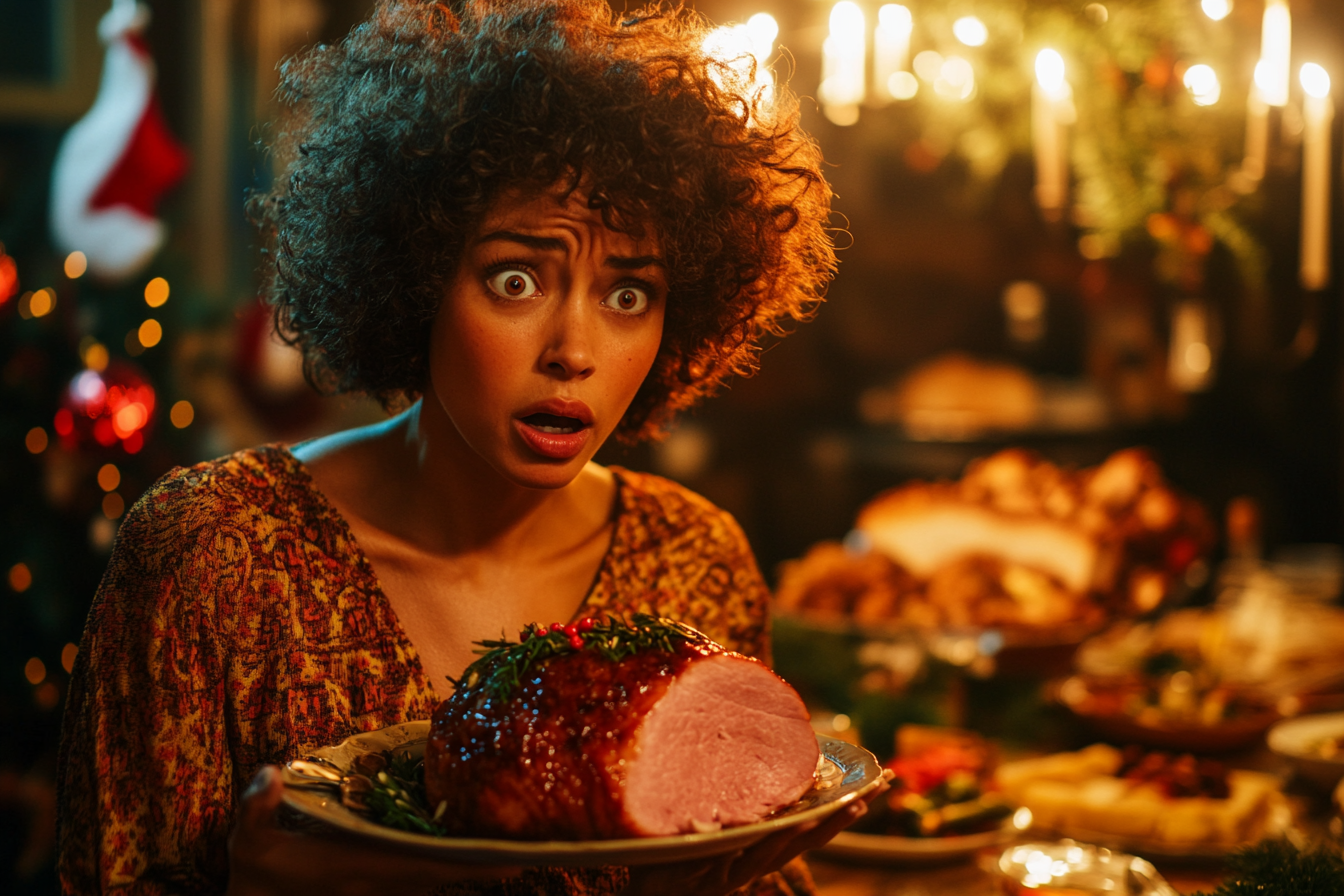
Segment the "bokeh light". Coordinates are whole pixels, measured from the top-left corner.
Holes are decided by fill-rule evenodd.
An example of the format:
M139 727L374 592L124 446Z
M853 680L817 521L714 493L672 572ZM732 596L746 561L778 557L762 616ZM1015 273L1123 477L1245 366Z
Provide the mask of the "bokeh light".
M28 431L25 437L25 447L32 454L40 454L48 447L49 439L46 430L42 427L34 427Z
M107 347L95 341L86 347L81 353L84 364L89 369L96 372L102 372L108 367L110 356Z
M45 665L41 659L37 657L31 657L24 666L24 676L30 684L37 685L46 679L46 669Z
M1217 102L1221 94L1221 86L1216 73L1210 66L1203 64L1196 64L1187 69L1183 77L1183 83L1190 92L1194 101L1197 105L1206 106L1212 105Z
M21 593L25 591L32 585L33 577L29 567L24 563L20 562L11 567L8 573L8 583L11 589L17 593Z
M169 298L170 289L168 281L160 276L149 281L144 290L144 298L147 305L152 308L157 308L163 305Z
M125 503L123 498L116 492L110 492L104 496L101 506L102 511L105 517L110 520L114 520L120 518L125 510Z
M27 309L28 315L34 318L40 318L48 314L56 308L56 295L53 289L45 288L33 292L29 298Z
M63 265L63 270L67 278L72 279L76 279L82 276L87 270L87 259L84 253L80 251L73 251L66 258Z
M1215 21L1220 21L1228 16L1232 9L1232 4L1231 0L1202 0L1201 7L1205 14L1211 19Z
M163 333L162 327L156 319L149 318L142 323L137 332L137 337L141 345L147 348L153 347L161 341Z
M899 71L892 74L888 80L888 90L893 98L900 100L909 100L916 96L919 88L918 80L911 72Z
M121 479L121 475L119 470L115 464L107 463L100 468L97 475L97 481L99 486L106 492L114 491L120 485Z
M175 428L183 429L190 425L194 419L194 407L188 400L180 400L173 405L170 410L170 421Z
M962 43L968 46L975 47L981 46L987 41L988 31L983 21L974 16L965 16L956 20L953 25L954 36Z
M1306 63L1301 67L1299 76L1300 82L1305 92L1310 96L1320 99L1328 96L1331 88L1331 79L1327 71L1317 63Z
M72 673L75 660L78 653L78 645L72 642L67 644L62 648L61 659L62 668L68 673Z
M13 258L5 254L1 245L0 248L0 303L4 302L19 292L19 281L16 262Z

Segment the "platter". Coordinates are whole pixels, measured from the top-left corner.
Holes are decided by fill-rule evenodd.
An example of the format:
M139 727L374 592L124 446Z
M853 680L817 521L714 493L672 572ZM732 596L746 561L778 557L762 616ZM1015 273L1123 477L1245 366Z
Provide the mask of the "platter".
M1270 750L1290 761L1299 775L1322 790L1330 790L1344 775L1344 755L1333 755L1328 758L1319 751L1319 744L1327 739L1344 738L1344 712L1337 712L1303 716L1281 722L1270 729L1267 740Z
M292 761L281 770L285 786L283 801L290 809L345 833L376 842L391 849L431 856L452 862L522 866L573 866L642 865L709 857L745 849L771 833L827 817L880 786L883 773L871 753L841 740L817 734L821 755L817 782L800 800L759 822L711 832L673 836L600 841L526 841L479 838L442 837L413 833L381 825L345 807L333 783L353 768L356 759L367 753L407 752L414 758L422 757L430 723L422 720L355 735L336 745L320 748L304 759ZM326 775L313 773L326 768Z
M985 848L1006 844L1022 834L1025 828L1030 827L1030 816L1020 814L1006 819L998 829L961 836L918 838L842 831L819 851L830 857L882 865L917 866L949 863L966 858Z

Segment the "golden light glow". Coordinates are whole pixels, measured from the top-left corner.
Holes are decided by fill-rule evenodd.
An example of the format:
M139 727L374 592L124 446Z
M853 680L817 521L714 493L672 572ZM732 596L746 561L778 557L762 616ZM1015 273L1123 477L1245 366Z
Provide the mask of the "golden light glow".
M38 686L34 693L34 700L40 709L47 710L52 710L59 704L61 694L60 689L55 683L48 681Z
M981 46L987 41L988 31L983 21L974 16L966 16L956 20L953 25L954 36L966 46L977 47Z
M1304 90L1309 96L1322 99L1330 95L1331 79L1327 71L1321 66L1315 63L1307 63L1302 66L1299 76L1300 82Z
M100 487L106 492L114 491L120 484L121 480L121 475L116 465L109 463L103 465L99 470L97 476L97 481Z
M160 342L163 334L162 327L156 319L149 318L142 323L137 332L137 337L141 345L147 348L151 348Z
M25 677L30 684L35 685L39 684L46 679L46 669L45 665L39 657L32 657L25 663L24 672Z
M32 573L25 563L18 563L9 569L8 578L8 582L11 589L17 593L21 593L27 590L31 585L33 580Z
M1217 102L1221 94L1221 86L1216 73L1210 66L1203 64L1196 64L1187 69L1183 77L1183 83L1190 92L1194 101L1197 105L1206 106L1212 105Z
M19 281L16 262L13 258L5 254L2 243L0 246L0 303L3 303L19 291Z
M1220 21L1225 18L1230 14L1232 8L1232 4L1231 0L1202 0L1201 7L1205 14L1211 19L1215 21Z
M1038 83L1046 94L1052 97L1057 97L1062 94L1065 81L1065 64L1063 58L1056 50L1047 48L1040 51L1036 57L1035 68Z
M49 439L45 429L41 427L34 427L28 431L25 437L25 447L32 454L40 454L48 447Z
M83 361L88 369L101 372L106 369L110 360L108 349L100 343L94 342L82 353Z
M66 277L70 279L76 279L82 276L87 270L87 259L84 253L77 251L73 251L67 256L64 262L63 269Z
M170 410L170 420L173 426L179 429L183 429L190 425L194 419L194 408L190 402L186 400L180 400L173 405Z
M915 56L913 62L914 71L921 79L931 84L935 82L940 75L944 60L941 54L932 50L925 50Z
M148 423L148 412L145 406L138 402L130 402L116 412L112 418L113 431L118 439L125 439Z
M1287 3L1283 0L1267 0L1262 21L1262 39L1261 58L1256 68L1255 79L1265 102L1272 106L1281 107L1287 104L1289 96L1291 41L1291 14Z
M28 312L31 317L40 318L51 312L56 307L56 295L53 289L45 288L32 293L28 303Z
M960 101L968 99L975 91L974 69L969 61L959 56L949 56L944 61L934 82L934 89L939 95L949 99Z
M74 643L68 643L62 648L61 659L61 663L64 670L68 673L72 673L75 660L78 653L78 646Z
M118 519L125 512L125 503L123 498L116 492L111 492L104 496L101 507L104 515L107 519L112 520Z
M892 74L888 80L888 90L893 98L900 100L910 100L917 94L919 87L918 79L911 72L900 71Z
M150 307L155 308L162 306L169 298L170 289L168 281L160 276L148 281L144 291L144 300Z

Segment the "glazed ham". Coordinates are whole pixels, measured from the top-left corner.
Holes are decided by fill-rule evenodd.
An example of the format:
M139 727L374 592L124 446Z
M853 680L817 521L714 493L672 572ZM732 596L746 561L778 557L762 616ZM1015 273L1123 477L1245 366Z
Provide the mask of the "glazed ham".
M527 662L528 641L512 647L502 644L469 670L455 693L434 714L425 759L426 794L451 834L522 839L612 839L697 832L756 821L802 796L812 784L819 752L806 709L797 693L759 661L728 651L686 626L638 616L635 624L584 621L582 631L531 633L535 658Z

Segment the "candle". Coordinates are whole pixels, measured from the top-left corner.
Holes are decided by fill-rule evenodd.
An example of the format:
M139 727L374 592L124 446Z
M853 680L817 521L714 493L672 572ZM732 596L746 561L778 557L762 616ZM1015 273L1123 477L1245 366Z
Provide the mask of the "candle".
M1260 63L1256 70L1256 78L1266 102L1271 106L1280 107L1287 105L1289 95L1291 38L1291 18L1287 0L1267 0L1262 22L1262 47Z
M824 113L834 124L851 125L858 121L859 107L865 96L866 46L866 24L862 9L850 0L841 0L832 9L830 16L830 32L823 45L823 81L818 90Z
M1268 105L1265 101L1258 83L1253 83L1250 89L1248 100L1245 155L1242 165L1242 173L1250 182L1250 189L1263 178L1267 159L1269 126L1268 121ZM1257 76L1262 69L1263 65L1257 65Z
M1067 136L1065 108L1071 91L1065 77L1064 61L1058 52L1052 49L1043 49L1036 58L1036 81L1033 86L1032 103L1032 125L1036 170L1035 199L1048 219L1057 221L1064 206L1068 184Z
M896 93L891 88L891 76L907 68L913 24L912 14L907 7L896 4L887 4L880 7L878 14L878 24L874 31L873 72L872 88L874 97L882 101L890 100Z
M1303 111L1304 117L1302 177L1302 204L1299 282L1307 290L1321 290L1328 284L1330 277L1331 130L1334 111L1330 94L1330 77L1322 67L1309 62L1300 70L1300 80L1305 93Z

